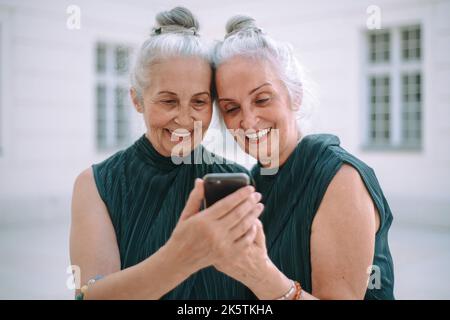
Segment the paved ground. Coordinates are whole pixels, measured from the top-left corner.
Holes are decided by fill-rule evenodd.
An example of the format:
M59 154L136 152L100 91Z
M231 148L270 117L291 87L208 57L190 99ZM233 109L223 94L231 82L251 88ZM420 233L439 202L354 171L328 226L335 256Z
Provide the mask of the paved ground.
M68 234L69 226L67 221L61 221L50 223L42 223L31 225L0 226L0 299L72 299L72 292L66 288L66 283L68 276L65 269L69 266L68 250ZM397 299L450 299L450 235L450 231L443 229L436 229L413 226L400 226L394 224L390 236L390 244L395 263L396 283L395 291Z

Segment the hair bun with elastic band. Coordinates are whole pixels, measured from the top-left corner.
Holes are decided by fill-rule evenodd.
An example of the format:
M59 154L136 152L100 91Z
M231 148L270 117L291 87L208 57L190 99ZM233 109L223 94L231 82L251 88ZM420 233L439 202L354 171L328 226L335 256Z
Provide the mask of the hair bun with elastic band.
M229 19L226 25L226 32L225 39L242 31L245 32L251 32L262 33L262 29L258 28L256 24L256 20L251 17L243 15L236 15Z
M199 24L198 20L194 16L191 11L186 8L182 7L176 7L171 10L158 13L156 17L156 21L157 25L152 29L152 35L156 35L174 33L190 35L194 35L198 36Z

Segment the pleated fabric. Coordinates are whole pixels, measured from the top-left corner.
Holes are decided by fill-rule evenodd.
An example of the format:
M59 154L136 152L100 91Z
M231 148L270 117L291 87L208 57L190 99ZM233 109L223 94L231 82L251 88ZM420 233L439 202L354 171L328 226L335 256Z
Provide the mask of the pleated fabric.
M243 167L222 158L208 151L202 146L197 147L189 157L191 163L175 164L170 157L164 157L155 150L144 134L133 145L126 149L118 152L102 162L92 166L97 189L108 210L117 238L119 249L122 269L132 266L148 258L167 242L177 222L192 189L196 178L201 178L208 173L217 173L248 172ZM220 273L213 267L209 267L194 274L178 286L161 298L164 299L243 299L247 296L249 291L232 278Z
M351 165L358 171L380 215L380 228L376 235L375 252L373 260L374 270L370 283L365 295L365 299L393 299L394 274L393 263L388 243L388 231L394 218L380 186L373 169L340 147L340 142L338 137L328 134L315 134L306 136L301 140L292 154L275 175L262 175L261 167L258 163L251 171L258 191L263 195L262 201L265 205L265 209L260 218L264 226L269 257L286 276L299 281L304 289L308 292L312 291L310 246L311 230L313 220L328 186L333 178L344 163Z

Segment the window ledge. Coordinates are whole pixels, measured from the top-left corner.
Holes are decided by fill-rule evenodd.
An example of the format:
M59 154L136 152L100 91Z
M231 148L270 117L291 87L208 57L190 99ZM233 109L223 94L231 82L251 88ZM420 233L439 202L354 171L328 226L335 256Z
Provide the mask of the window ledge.
M361 145L360 149L365 152L406 152L417 153L422 152L422 146L418 145L412 146L414 145L399 145L395 146L391 145Z

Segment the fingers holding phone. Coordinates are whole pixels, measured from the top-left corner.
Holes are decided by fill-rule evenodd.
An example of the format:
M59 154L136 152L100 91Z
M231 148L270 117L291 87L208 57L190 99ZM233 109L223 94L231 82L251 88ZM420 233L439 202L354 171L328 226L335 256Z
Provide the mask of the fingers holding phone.
M185 220L197 213L198 213L204 200L204 184L202 180L200 179L196 179L194 183L194 187L189 196L184 209L179 219L181 221Z
M256 231L258 217L260 216L263 211L264 207L262 203L257 203L252 206L248 212L230 229L230 234L233 240L237 241L244 236L251 230L252 226L254 226ZM231 213L230 216L234 216Z
M227 174L213 176L215 182L211 185L211 177L205 176L204 181L197 181L177 224L168 242L170 247L181 257L189 269L195 271L216 263L220 260L232 258L235 251L239 249L235 242L252 228L251 222L255 223L264 208L260 203L261 195L255 192L254 187L248 184L249 179L240 175L236 177ZM203 200L203 194L207 208L201 211L199 207Z
M250 178L245 174L240 173L236 174L213 174L204 176L205 201L205 205L208 206L209 214L213 216L219 221L222 230L227 230L232 241L237 241L251 230L252 226L256 221L263 211L264 207L260 202L261 198L261 194L254 192L254 188L250 185Z

